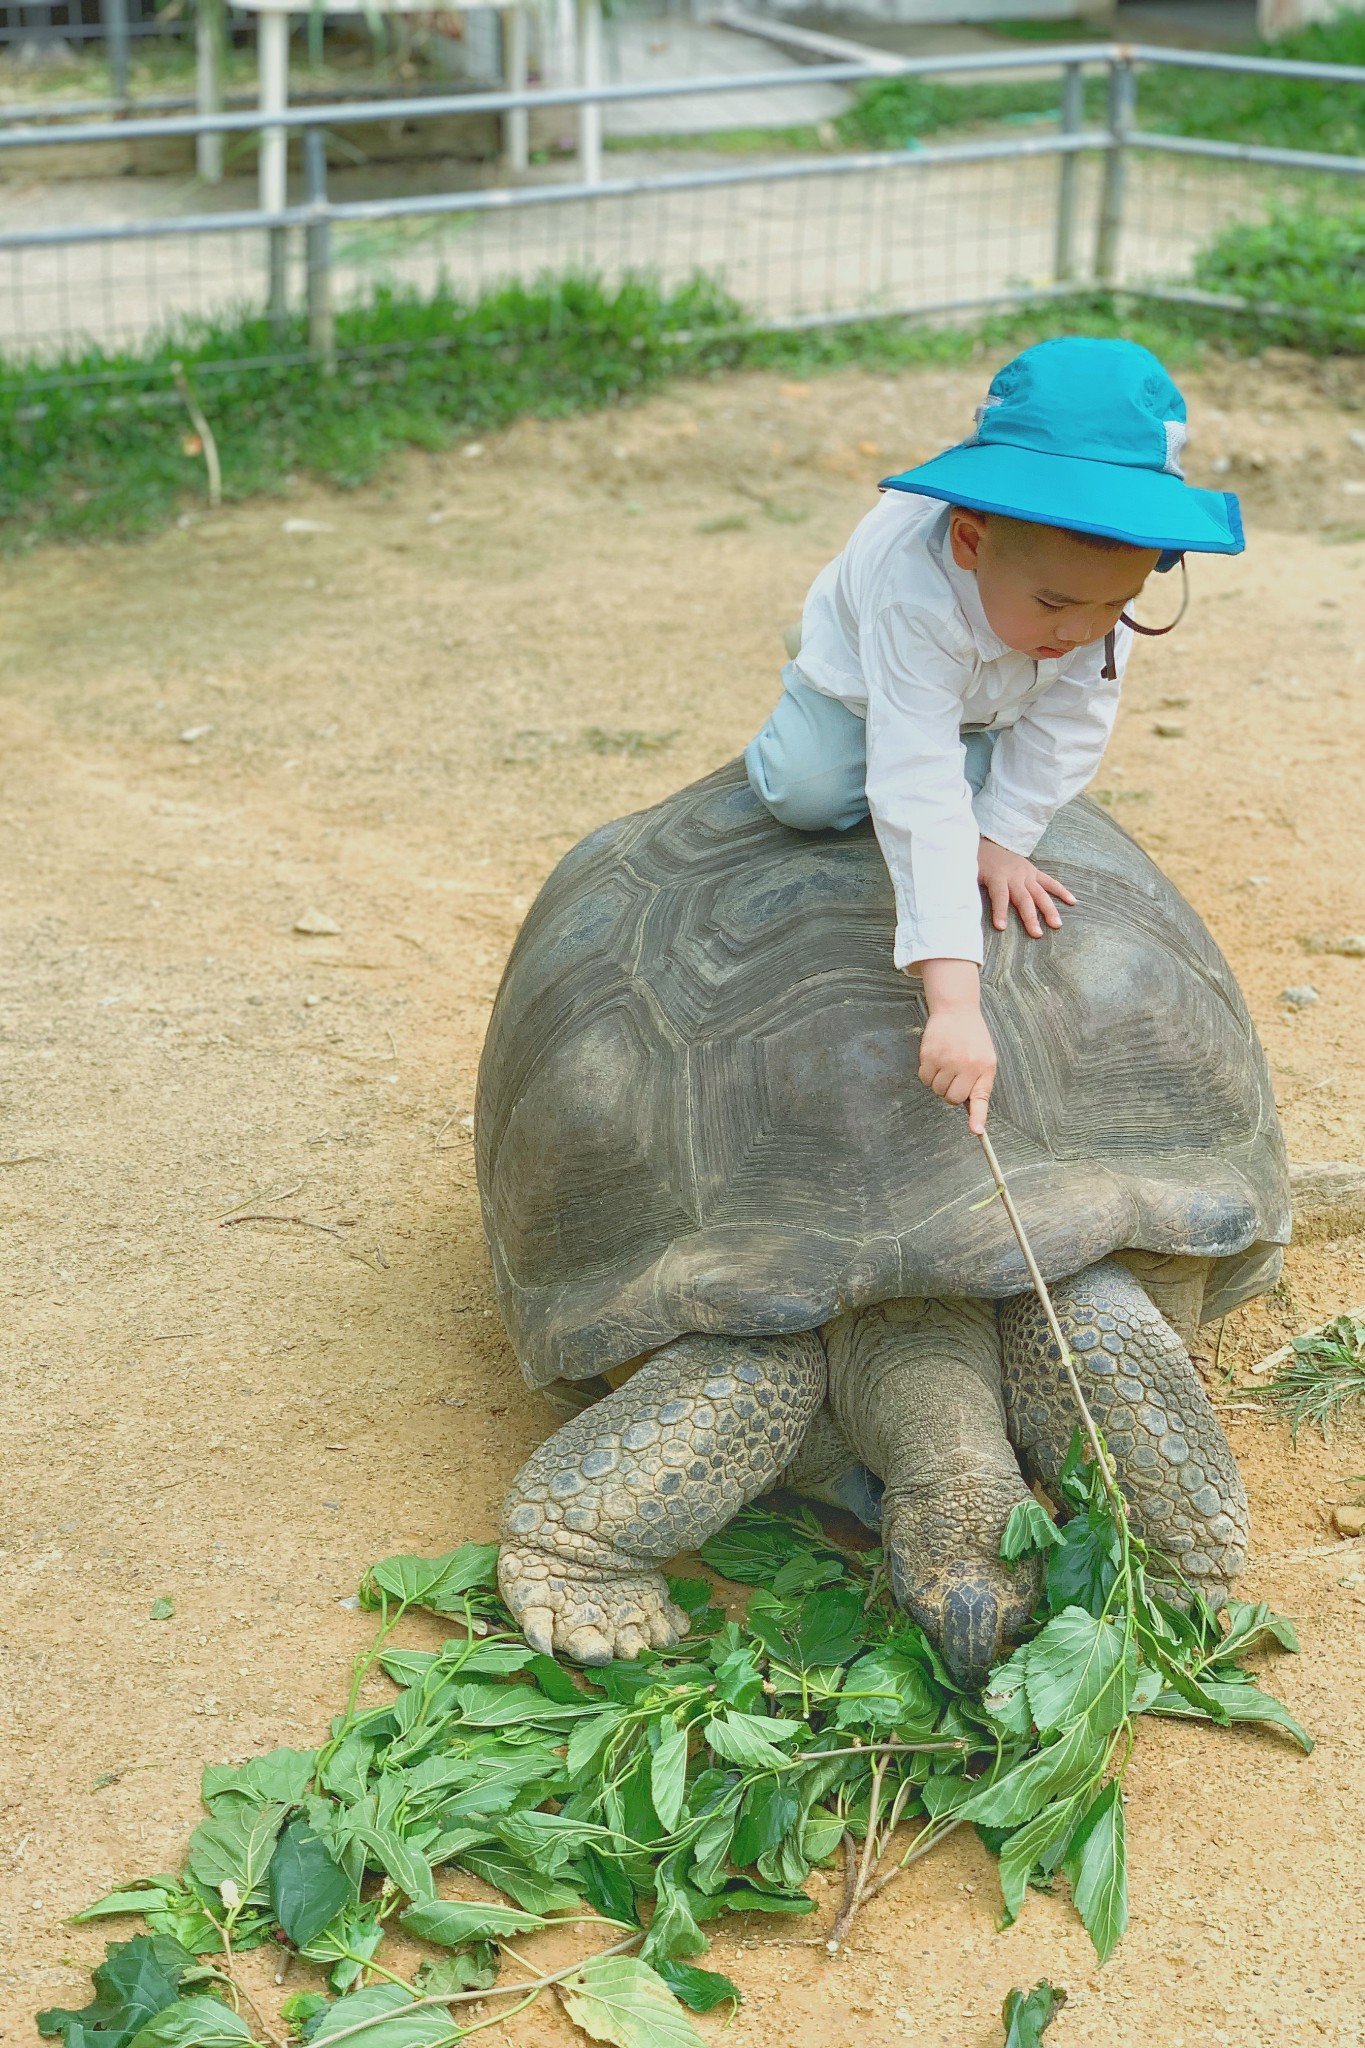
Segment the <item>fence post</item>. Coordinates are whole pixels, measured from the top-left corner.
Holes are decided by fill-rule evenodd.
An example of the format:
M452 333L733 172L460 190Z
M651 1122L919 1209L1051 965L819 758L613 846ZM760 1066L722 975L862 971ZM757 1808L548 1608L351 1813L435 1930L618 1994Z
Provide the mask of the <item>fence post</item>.
M225 38L224 17L224 0L195 0L196 108L201 116L222 112L223 106L222 75ZM220 132L200 132L196 138L196 167L199 178L207 184L220 184L223 175L224 139Z
M515 93L527 90L529 66L527 6L517 3L503 10L500 17L502 33L502 69L504 88ZM525 173L529 164L529 109L523 106L504 113L502 124L502 137L505 166L509 173Z
M260 109L263 114L282 110L287 106L290 22L282 6L261 9L257 19ZM268 214L282 211L287 203L288 136L284 128L264 126L259 135L259 191L262 208ZM268 230L268 307L271 321L279 325L287 311L287 229L275 227Z
M577 0L579 83L587 90L601 85L603 71L601 0ZM600 184L602 176L602 141L603 113L601 101L584 101L578 108L578 136L579 176L582 184Z
M1054 274L1056 283L1069 282L1074 275L1074 232L1078 176L1080 165L1079 152L1062 155L1060 160L1055 249ZM1069 63L1065 66L1060 122L1061 134L1065 137L1077 135L1082 131L1084 109L1084 78L1081 63Z
M1119 281L1121 232L1123 224L1127 163L1128 134L1132 124L1136 83L1133 65L1126 57L1113 62L1109 73L1107 123L1110 143L1106 153L1096 247L1095 268L1097 283L1112 287Z
M305 134L305 160L308 206L317 214L306 227L306 278L309 348L327 375L334 373L336 365L334 313L332 299L331 228L328 209L325 133L311 126Z
M103 13L106 48L111 77L112 97L121 104L126 104L129 97L129 66L130 54L127 0L104 0Z

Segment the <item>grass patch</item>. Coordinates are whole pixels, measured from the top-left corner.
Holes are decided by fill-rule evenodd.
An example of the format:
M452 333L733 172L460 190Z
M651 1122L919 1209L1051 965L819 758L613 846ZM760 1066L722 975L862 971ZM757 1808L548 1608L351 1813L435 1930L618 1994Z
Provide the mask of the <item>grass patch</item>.
M1365 1311L1343 1314L1303 1336L1294 1338L1283 1365L1263 1383L1235 1389L1237 1398L1263 1403L1289 1419L1294 1442L1305 1424L1316 1426L1326 1437L1332 1424L1349 1411L1365 1408Z
M202 462L172 382L171 364L182 361L218 439L227 502L274 490L301 471L342 489L363 484L402 446L437 449L523 416L560 417L647 395L676 376L747 367L810 371L856 364L890 368L970 358L974 351L1024 331L1023 323L995 322L990 330L918 329L891 322L798 335L745 335L734 302L703 279L668 294L644 278L613 287L573 278L503 289L471 303L443 293L427 300L386 290L337 316L341 371L327 378L308 357L301 318L276 328L258 314L181 330L141 352L88 351L42 366L15 368L0 386L0 540L11 547L49 539L126 538L161 528L202 491Z
M1157 132L1348 154L1361 152L1365 89L1358 85L1162 67L1142 73L1138 98L1138 125ZM1057 114L1060 92L1058 81L943 83L935 79L883 79L866 86L837 125L841 140L853 147L888 149L952 128ZM1365 13L1352 12L1249 47L1249 54L1326 63L1365 65ZM1095 77L1086 81L1086 115L1092 122L1103 117L1105 80Z
M1208 346L1256 345L1258 329L1224 314L1172 307L1135 315L1102 296L1081 298L965 326L931 326L895 319L788 334L747 331L731 298L704 278L669 293L645 277L609 287L587 277L503 288L471 303L444 292L428 300L387 290L337 316L340 368L327 377L309 357L301 318L275 329L262 314L183 329L137 352L86 351L58 361L0 367L0 549L63 541L128 539L164 528L185 505L204 502L203 459L171 375L181 361L217 438L226 503L281 489L300 473L339 489L363 485L401 448L440 449L523 417L562 417L644 397L681 377L759 368L801 377L848 366L894 373L923 365L998 361L1030 342L1061 333L1120 335L1146 343L1175 367L1196 362Z
M1194 281L1204 289L1297 309L1283 321L1266 315L1266 324L1277 338L1293 338L1306 317L1326 341L1359 348L1365 340L1365 208L1341 214L1280 207L1265 222L1227 227L1197 256Z

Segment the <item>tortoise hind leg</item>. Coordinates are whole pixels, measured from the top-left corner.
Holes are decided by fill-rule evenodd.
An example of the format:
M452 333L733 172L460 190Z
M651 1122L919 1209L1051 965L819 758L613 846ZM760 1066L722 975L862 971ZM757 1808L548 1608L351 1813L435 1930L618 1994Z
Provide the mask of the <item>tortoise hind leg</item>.
M1246 1496L1235 1459L1184 1345L1130 1271L1107 1259L1052 1290L1057 1316L1075 1358L1084 1393L1107 1444L1137 1532L1154 1550L1165 1555L1217 1606L1244 1565L1249 1531ZM1005 1389L1012 1438L1026 1463L1046 1488L1054 1482L1079 1421L1070 1385L1037 1302L1022 1295L1002 1306L1001 1323Z
M1031 1497L1007 1438L1001 1384L999 1336L992 1307L979 1301L894 1301L844 1318L826 1327L832 1410L855 1452L885 1483L881 1526L896 1600L934 1637L957 1681L974 1690L982 1685L993 1663L1017 1640L1039 1595L1041 1571L1034 1558L1009 1566L1000 1557L1001 1537L1014 1505Z
M775 1339L686 1336L654 1356L624 1386L559 1429L522 1467L503 1506L498 1585L532 1647L594 1665L674 1643L687 1629L687 1619L671 1601L659 1565L680 1551L693 1549L725 1524L740 1507L772 1486L790 1461L824 1398L827 1374L820 1338L807 1333Z

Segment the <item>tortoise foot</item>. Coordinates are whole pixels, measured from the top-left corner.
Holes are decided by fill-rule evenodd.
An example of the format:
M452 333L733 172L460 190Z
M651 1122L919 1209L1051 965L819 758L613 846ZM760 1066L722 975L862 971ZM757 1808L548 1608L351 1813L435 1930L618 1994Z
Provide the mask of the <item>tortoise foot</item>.
M563 1559L528 1546L504 1543L499 1557L498 1576L501 1594L534 1651L548 1655L561 1654L584 1666L600 1666L617 1659L635 1659L644 1648L670 1648L688 1632L688 1616L671 1600L663 1575L648 1570L612 1577L586 1569L580 1575L566 1570Z
M1215 1607L1224 1604L1232 1582L1244 1566L1249 1533L1246 1493L1231 1449L1184 1345L1129 1270L1106 1260L1053 1289L1056 1312L1073 1354L1087 1401L1106 1442L1137 1533ZM1012 1437L1027 1465L1046 1488L1054 1483L1078 1421L1071 1385L1033 1297L1017 1297L1001 1309L1004 1380Z
M922 1495L888 1497L883 1509L883 1536L894 1597L937 1643L952 1676L965 1690L981 1690L992 1667L1019 1641L1042 1590L1043 1561L1033 1556L1008 1565L999 1555L1005 1525L1016 1502L1031 1497L1021 1480L1003 1485L970 1474Z

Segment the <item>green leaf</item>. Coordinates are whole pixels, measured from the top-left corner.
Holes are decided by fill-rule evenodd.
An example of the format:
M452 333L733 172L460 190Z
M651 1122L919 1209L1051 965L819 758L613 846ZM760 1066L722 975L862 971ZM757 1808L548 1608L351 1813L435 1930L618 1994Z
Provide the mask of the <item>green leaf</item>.
M586 1846L603 1844L606 1838L602 1826L567 1815L537 1811L513 1813L498 1822L498 1832L507 1846L520 1855L543 1876L554 1876Z
M800 1816L800 1798L791 1785L774 1776L766 1776L755 1782L746 1795L730 1851L730 1861L738 1868L748 1867L779 1844Z
M1062 1545L1065 1539L1053 1519L1035 1498L1030 1497L1018 1502L1011 1512L1001 1539L1000 1554L1005 1561L1014 1562L1026 1555Z
M988 1785L971 1793L955 1810L965 1819L988 1826L1013 1827L1028 1821L1051 1800L1078 1790L1094 1777L1102 1767L1110 1739L1093 1731L1085 1720L1076 1723L1055 1741L1028 1757Z
M401 1915L401 1924L410 1933L444 1947L454 1948L473 1940L485 1940L541 1930L548 1924L543 1916L520 1909L481 1901L431 1899L411 1906Z
M287 1811L284 1803L272 1802L253 1807L241 1805L200 1824L189 1839L188 1868L192 1876L209 1890L220 1893L225 1882L236 1885L242 1903L266 1903L266 1878L275 1843Z
M278 2015L295 2037L306 2035L308 2028L328 2007L331 2002L324 1993L306 1991L289 1994L281 2002Z
M201 1994L182 1998L165 2008L143 2026L132 2039L128 2048L237 2048L256 2039L249 2024L220 1998Z
M164 1910L173 1892L152 1880L141 1883L114 1890L89 1906L69 1916L71 1924L81 1924L102 1918Z
M667 1986L650 1966L636 1956L594 1956L560 1983L559 1994L572 2020L594 2040L614 2044L616 2048L705 2048L704 2042Z
M800 1665L806 1669L826 1668L846 1663L867 1646L869 1623L864 1610L864 1596L856 1586L833 1585L814 1592L802 1603L799 1621L792 1641Z
M176 2001L184 1973L198 1968L197 1958L169 1936L157 1933L107 1945L105 1959L93 1972L95 1999L81 2010L53 2008L37 2014L37 2030L44 2035L61 2035L74 2045L97 2031L100 2048L120 2048L149 2020Z
M378 1983L339 1999L325 2012L310 2037L312 2043L321 2043L364 2022L366 2030L353 2036L357 2048L433 2048L457 2038L449 2013L437 2007L419 2007L405 1987L389 1983Z
M928 1735L937 1724L942 1708L920 1666L910 1655L889 1646L879 1646L856 1660L848 1669L835 1709L836 1726L902 1730L910 1735Z
M1220 1664L1240 1658L1268 1638L1290 1653L1299 1653L1300 1643L1292 1623L1288 1618L1274 1614L1265 1602L1255 1604L1233 1601L1228 1603L1224 1616L1225 1632L1216 1648L1215 1661Z
M1126 1640L1121 1623L1097 1620L1081 1607L1071 1606L1056 1615L1029 1644L1025 1670L1025 1685L1033 1719L1044 1734L1062 1728L1086 1715L1097 1732L1112 1732L1124 1720L1136 1678L1136 1646Z
M1113 1779L1105 1786L1091 1805L1072 1838L1066 1854L1065 1867L1072 1884L1075 1906L1091 1938L1101 1965L1108 1958L1127 1926L1126 1845L1121 1779Z
M1314 1748L1314 1740L1279 1699L1263 1691L1249 1673L1235 1679L1204 1679L1200 1687L1220 1710L1225 1722L1262 1722L1284 1728L1307 1754ZM1177 1718L1213 1718L1174 1691L1162 1691L1149 1710L1161 1716Z
M730 1649L716 1666L716 1692L722 1701L745 1712L762 1703L763 1677L753 1644L741 1643Z
M275 1848L269 1871L270 1910L289 1941L297 1948L303 1948L327 1927L353 1897L351 1882L335 1861L325 1845L301 1817L285 1828Z
M582 1886L585 1899L603 1916L631 1926L640 1924L634 1885L620 1863L589 1845L574 1862L572 1875Z
M776 1914L802 1915L816 1910L816 1902L808 1896L764 1890L755 1885L738 1883L729 1886L719 1896L719 1901L726 1911L737 1912L761 1911Z
M237 1767L226 1765L208 1766L201 1775L201 1797L214 1814L230 1811L235 1803L257 1807L274 1801L290 1807L300 1805L312 1791L318 1752L278 1748Z
M571 1885L548 1878L530 1867L513 1852L497 1843L486 1843L461 1851L457 1859L461 1866L510 1897L519 1906L535 1914L554 1914L574 1910L581 1902L580 1896Z
M1007 1994L1002 2010L1002 2019L1006 2028L1005 2048L1041 2048L1042 2035L1056 2013L1066 2001L1067 1993L1042 1980L1027 1994L1015 1988Z
M627 1709L608 1705L592 1716L579 1722L569 1737L566 1766L570 1781L576 1785L628 1718Z
M149 1609L149 1619L156 1621L166 1620L174 1617L175 1609L173 1598L168 1595L156 1598Z
M708 1944L697 1922L696 1909L703 1903L701 1894L691 1894L677 1876L676 1859L669 1859L660 1865L656 1877L657 1903L641 1953L644 1961L656 1966L661 1959L693 1956L705 1952Z
M683 1808L688 1754L687 1734L676 1722L666 1719L659 1724L657 1745L653 1752L650 1769L651 1795L656 1813L666 1832L671 1834L677 1826Z
M657 1959L653 1966L662 1980L679 2000L691 2010L704 2013L727 2001L740 2003L741 1995L738 1987L724 1974L699 1968L695 1965L666 1957Z
M1102 1612L1118 1575L1118 1537L1107 1514L1091 1512L1068 1521L1061 1530L1062 1544L1048 1551L1047 1600L1054 1613L1074 1604L1097 1616Z
M490 1942L479 1942L451 1956L425 1961L418 1969L413 1981L416 1989L425 1997L450 1996L465 1990L487 1989L495 1984L500 1973L501 1959L496 1945Z
M392 1830L357 1822L347 1824L347 1831L373 1856L401 1890L415 1903L434 1897L435 1885L430 1866L423 1854Z
M767 1719L730 1709L709 1721L705 1731L706 1742L715 1753L745 1769L766 1770L785 1766L788 1758L775 1746L776 1740L792 1739L804 1732L797 1723Z
M1013 1924L1022 1906L1028 1885L1036 1873L1049 1878L1060 1860L1082 1811L1081 1795L1074 1795L1048 1805L1031 1820L1007 1837L999 1852L999 1869L1006 1925Z
M432 1607L437 1614L459 1613L458 1596L477 1587L492 1586L497 1568L498 1548L497 1543L463 1543L458 1550L448 1550L443 1557L388 1556L369 1568L360 1584L360 1598L367 1607L379 1607L381 1592L409 1607Z
M347 1909L301 1952L307 1960L330 1964L329 1980L334 1990L347 1992L360 1975L365 1964L377 1951L384 1937L385 1928L378 1917L378 1901L373 1901Z

